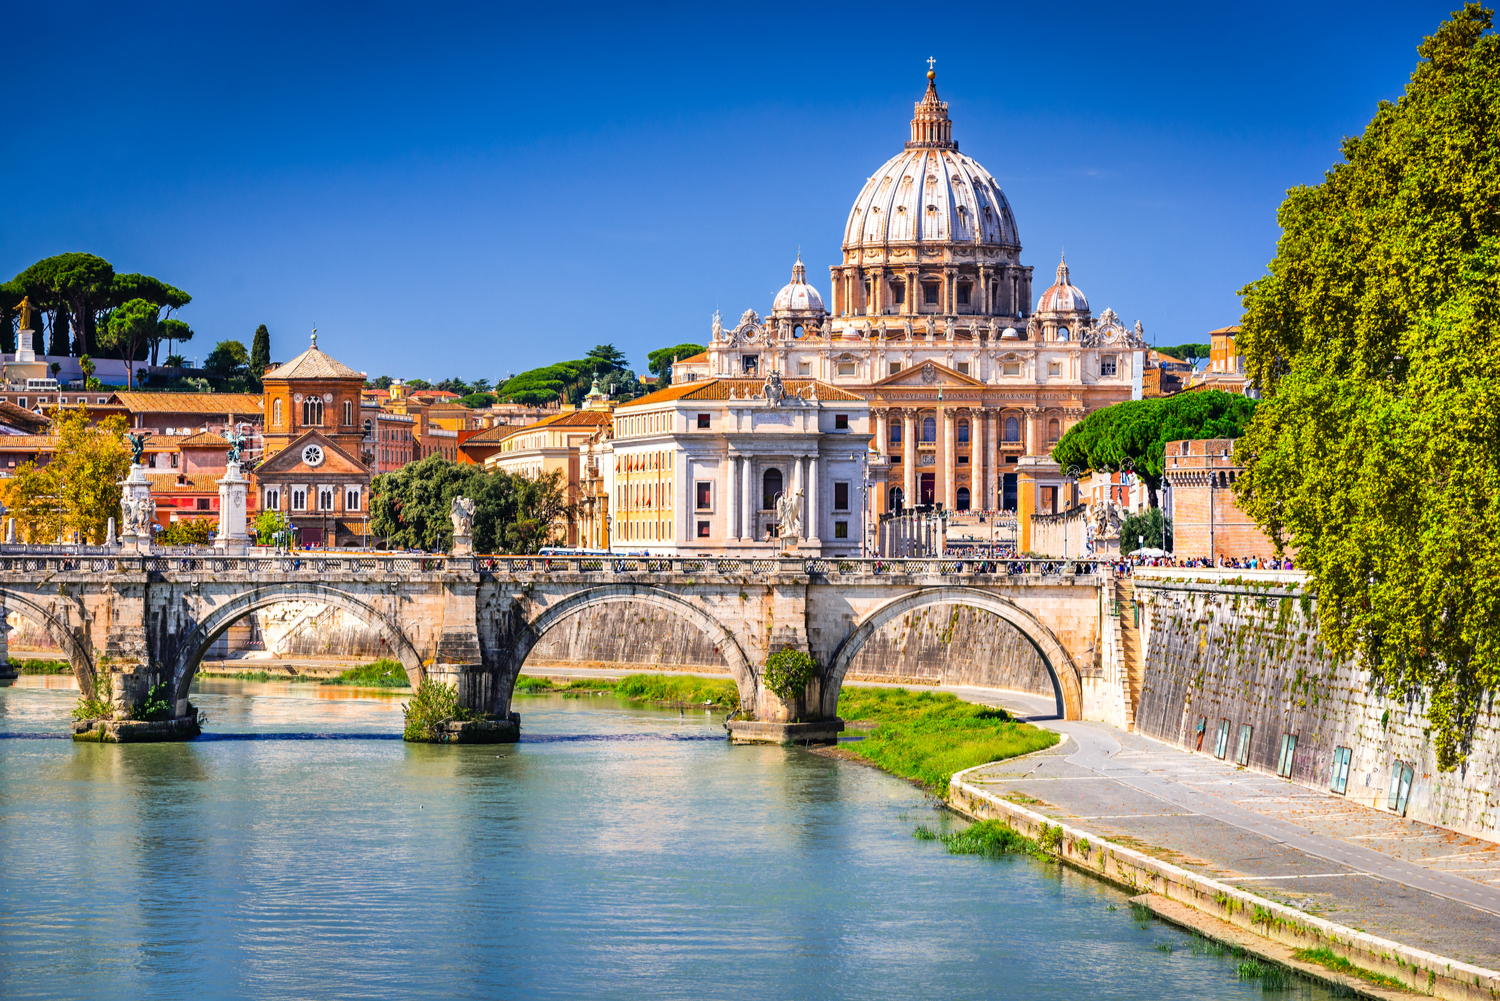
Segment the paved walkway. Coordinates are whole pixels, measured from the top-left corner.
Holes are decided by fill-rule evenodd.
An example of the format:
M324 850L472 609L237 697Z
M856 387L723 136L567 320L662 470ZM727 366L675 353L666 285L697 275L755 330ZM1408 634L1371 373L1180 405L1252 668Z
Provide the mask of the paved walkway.
M1490 968L1500 967L1500 844L1421 824L1353 804L1329 792L1305 788L1099 723L1063 721L1051 716L1052 700L1020 693L954 688L954 694L979 703L1002 705L1068 737L1057 748L1013 762L999 762L973 774L970 780L1042 812L1173 863L1354 928Z

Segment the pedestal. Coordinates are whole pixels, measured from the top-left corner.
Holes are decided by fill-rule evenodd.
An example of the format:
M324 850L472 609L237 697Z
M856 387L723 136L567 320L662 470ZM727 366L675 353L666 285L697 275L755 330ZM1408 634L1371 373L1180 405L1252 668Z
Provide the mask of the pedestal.
M456 556L469 556L473 555L472 536L466 535L454 535L451 555Z
M249 481L243 476L238 462L228 462L225 476L218 481L219 491L219 526L214 545L216 550L225 555L243 555L247 550L249 540L247 534L246 501Z
M777 722L753 720L731 720L725 724L732 743L764 743L788 745L837 744L839 734L844 730L844 721L838 718L812 722Z
M145 526L145 535L138 535L135 520L126 513L130 505L150 499L150 483L146 476L144 465L132 464L130 471L125 480L119 483L122 489L122 522L123 530L120 541L124 550L145 552L149 551L152 540L149 521Z

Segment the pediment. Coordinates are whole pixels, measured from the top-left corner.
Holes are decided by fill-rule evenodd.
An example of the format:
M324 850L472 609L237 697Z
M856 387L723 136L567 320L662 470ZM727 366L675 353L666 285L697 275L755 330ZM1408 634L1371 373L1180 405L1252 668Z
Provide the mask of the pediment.
M874 383L875 388L960 388L985 388L985 383L932 361L922 361Z
M255 471L258 478L264 478L268 475L311 478L330 475L351 475L362 476L368 473L367 467L337 444L319 432L308 431L294 439L285 449L260 464ZM302 458L308 444L316 444L323 449L324 460L316 466L308 465Z

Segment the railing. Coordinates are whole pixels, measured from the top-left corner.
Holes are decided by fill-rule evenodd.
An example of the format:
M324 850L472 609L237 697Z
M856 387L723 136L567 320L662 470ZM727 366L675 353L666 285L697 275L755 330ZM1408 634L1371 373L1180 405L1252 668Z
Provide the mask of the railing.
M986 576L991 577L1053 577L1089 575L1106 572L1109 564L1092 560L997 558L826 558L596 556L503 556L455 557L441 555L304 553L226 557L202 553L94 556L66 554L0 555L0 576L31 574L107 575L124 573L277 576L285 575L406 576L421 574L447 574L531 577L564 574L640 575L665 577L808 576L839 580L857 578Z

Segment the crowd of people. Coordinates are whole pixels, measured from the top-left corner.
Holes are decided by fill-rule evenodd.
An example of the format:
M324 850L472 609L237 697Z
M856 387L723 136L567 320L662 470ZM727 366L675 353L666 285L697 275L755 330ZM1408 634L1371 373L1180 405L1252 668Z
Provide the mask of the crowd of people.
M1136 567L1207 568L1251 570L1295 570L1294 560L1289 557L1263 557L1256 555L1245 557L1231 557L1220 555L1216 564L1207 557L1177 558L1169 556L1128 556L1114 561L1116 576L1130 575Z

